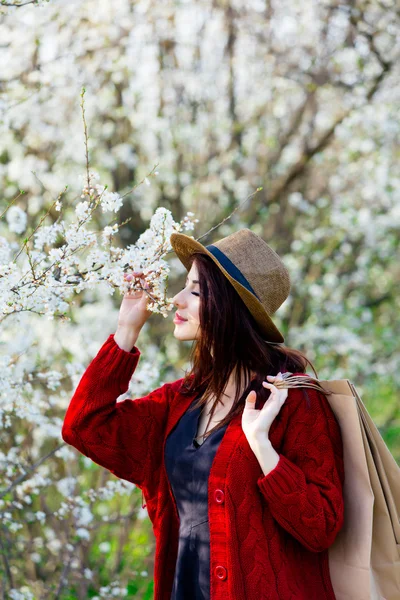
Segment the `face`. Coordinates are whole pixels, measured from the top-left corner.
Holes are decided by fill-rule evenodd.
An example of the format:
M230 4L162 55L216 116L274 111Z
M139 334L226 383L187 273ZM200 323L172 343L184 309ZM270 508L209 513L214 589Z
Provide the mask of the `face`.
M200 289L198 281L198 271L194 262L186 278L186 286L177 294L173 297L172 301L181 317L187 321L178 321L174 314L174 336L178 339L184 341L198 339L200 332L199 310L200 306Z

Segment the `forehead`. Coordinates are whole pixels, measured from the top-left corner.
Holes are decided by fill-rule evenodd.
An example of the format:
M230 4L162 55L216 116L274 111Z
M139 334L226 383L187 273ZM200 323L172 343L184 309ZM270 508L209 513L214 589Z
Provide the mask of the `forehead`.
M198 271L195 262L193 262L191 267L187 275L188 276L193 277L193 278L198 275Z
M198 281L198 272L196 267L193 263L192 266L186 276L186 282L187 282L190 280L191 283L194 280Z

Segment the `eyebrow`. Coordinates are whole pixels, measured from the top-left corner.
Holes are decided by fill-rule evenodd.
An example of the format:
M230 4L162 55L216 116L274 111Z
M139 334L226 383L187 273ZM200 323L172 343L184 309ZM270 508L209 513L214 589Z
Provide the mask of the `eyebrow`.
M199 283L199 280L192 280L192 283ZM186 279L186 283L188 280L188 276Z

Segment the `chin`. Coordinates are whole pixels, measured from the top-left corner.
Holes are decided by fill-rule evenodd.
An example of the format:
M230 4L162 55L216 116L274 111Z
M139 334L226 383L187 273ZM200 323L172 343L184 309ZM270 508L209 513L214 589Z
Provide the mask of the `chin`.
M182 333L175 331L174 332L174 336L179 339L183 341L191 340L195 338L194 337L190 335Z
M173 332L175 337L182 341L190 341L196 339L196 335L192 333L188 332L181 331L180 327L179 325L175 326L175 327Z

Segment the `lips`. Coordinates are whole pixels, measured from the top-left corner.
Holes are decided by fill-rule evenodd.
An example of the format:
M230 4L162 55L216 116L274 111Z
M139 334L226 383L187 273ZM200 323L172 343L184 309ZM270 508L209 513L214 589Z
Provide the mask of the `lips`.
M176 313L174 321L175 320L182 322L188 321L186 320L188 319L183 319L178 313Z

